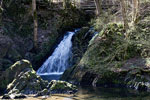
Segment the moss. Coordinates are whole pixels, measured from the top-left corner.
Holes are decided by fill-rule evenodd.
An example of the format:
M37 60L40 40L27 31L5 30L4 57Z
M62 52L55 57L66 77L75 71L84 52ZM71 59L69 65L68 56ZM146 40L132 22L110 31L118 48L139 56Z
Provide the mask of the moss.
M33 93L31 94L35 94L41 91L47 87L48 83L48 82L41 79L41 77L37 76L35 71L33 70L32 66L27 67L27 65L24 69L23 67L20 71L17 70L15 74L19 74L18 75L14 77L13 81L7 86L7 90L9 94L18 93L29 94ZM29 61L25 60L21 61L23 62L20 61L16 62L13 66L11 70L15 70L15 67L18 65L20 65L20 68L22 64L22 68L25 63L30 63ZM14 90L18 90L18 92L16 91Z
M4 72L3 73L0 77L0 79L3 81L0 81L0 84L3 84L1 85L0 86L0 88L5 89L6 89L7 85L11 82L12 82L15 77L22 71L28 68L31 68L32 70L32 66L31 63L27 60L20 60L22 61L18 61L9 68Z
M76 86L73 85L67 82L63 81L58 81L52 80L50 84L51 84L50 88L52 91L63 90L64 91L73 90L77 89Z
M99 74L102 76L97 80L99 81L95 84L99 85L97 86L102 85L106 85L110 86L117 85L119 86L120 84L121 86L125 85L125 82L123 77L125 77L125 76L120 74L116 72L110 71L107 71L103 72L103 74Z

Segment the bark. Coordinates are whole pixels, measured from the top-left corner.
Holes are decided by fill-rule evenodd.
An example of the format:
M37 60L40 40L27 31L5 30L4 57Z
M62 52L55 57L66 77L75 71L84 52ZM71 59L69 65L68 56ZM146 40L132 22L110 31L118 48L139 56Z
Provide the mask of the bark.
M1 25L2 15L3 7L2 9L3 0L1 0L0 3L0 23Z
M139 0L133 0L133 9L132 22L135 24L137 20L139 12Z
M121 2L122 15L123 19L124 25L125 30L129 28L128 23L127 14L126 7L125 0L120 0Z
M65 9L69 7L70 1L71 0L63 0L63 8Z
M98 15L102 14L102 4L101 6L102 0L95 0L96 10L97 15L100 16Z
M37 30L38 28L37 17L36 4L36 0L32 0L32 6L33 14L34 28L34 34L33 32L34 36L34 44L35 48L39 47L37 45L37 39L38 41L37 36Z

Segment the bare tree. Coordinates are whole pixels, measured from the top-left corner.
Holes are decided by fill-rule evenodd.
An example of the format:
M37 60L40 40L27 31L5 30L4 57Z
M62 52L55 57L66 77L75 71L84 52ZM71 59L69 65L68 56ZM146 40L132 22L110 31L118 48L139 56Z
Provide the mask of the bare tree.
M95 2L97 14L99 16L101 13L102 15L102 0L94 0Z
M0 0L0 24L1 24L2 12L3 10L2 6L3 0Z
M68 8L69 4L70 4L70 0L63 0L63 7L64 9Z
M128 23L127 15L126 6L125 0L120 0L121 2L122 15L124 24L124 28L127 29L129 28Z
M36 0L32 0L32 7L33 13L34 27L34 34L33 32L34 36L34 44L35 48L39 47L37 45L37 39L38 41L37 36L37 30L38 28L37 17L36 4Z
M135 24L137 20L139 12L139 0L133 0L133 7L132 14L133 12L132 18L132 22Z

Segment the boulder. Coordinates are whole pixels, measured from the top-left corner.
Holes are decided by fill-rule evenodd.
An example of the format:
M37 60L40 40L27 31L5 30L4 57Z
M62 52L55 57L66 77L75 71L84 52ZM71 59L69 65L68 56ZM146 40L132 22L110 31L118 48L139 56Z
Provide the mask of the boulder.
M65 81L59 81L53 80L49 83L48 87L50 88L52 94L53 93L65 93L69 94L72 93L70 94L77 92L77 87L76 86L69 83Z
M14 96L14 99L22 99L27 98L27 96L23 94L18 94Z
M46 89L45 89L41 91L36 94L36 97L41 96L49 96L50 94L50 90Z
M22 61L18 61L10 67L5 71L3 73L0 77L1 80L4 80L2 81L0 81L1 85L0 87L3 85L4 88L6 88L8 84L12 82L14 78L15 79L20 73L20 72L25 71L23 70L30 68L28 69L32 69L32 66L30 62L26 60L20 60Z
M17 66L19 67L23 67L21 68L17 68L15 75L16 74L17 74L14 78L13 80L7 87L8 94L12 94L16 93L16 94L20 93L27 94L36 94L40 91L41 91L46 88L46 87L48 84L48 82L41 79L41 77L39 77L33 69L31 65L28 61L24 60L22 60L22 64L23 62L22 66ZM30 64L28 65L30 66L25 66L26 63ZM18 75L17 73L18 70ZM14 67L16 67L15 65Z
M1 75L2 81L0 83L2 84L0 85L4 87L2 88L6 88L7 85L7 90L6 90L9 96L10 95L14 95L18 94L17 95L21 93L22 94L36 94L40 91L41 91L47 87L48 83L47 81L42 80L40 76L36 75L36 72L34 71L30 62L26 60L20 60L22 61L18 61L9 68L7 69L3 75L3 78Z
M27 98L27 96L23 94L6 94L1 98L4 99L22 99Z
M30 68L28 69L32 69L32 66L30 62L26 60L20 60L22 61L18 61L14 64L8 68L8 69L1 73L0 78L1 81L0 82L1 86L0 84L0 89L2 89L2 90L7 88L7 85L13 81L20 73L20 72L25 71L23 70Z
M6 94L4 95L3 95L2 99L13 99L9 96L11 95Z

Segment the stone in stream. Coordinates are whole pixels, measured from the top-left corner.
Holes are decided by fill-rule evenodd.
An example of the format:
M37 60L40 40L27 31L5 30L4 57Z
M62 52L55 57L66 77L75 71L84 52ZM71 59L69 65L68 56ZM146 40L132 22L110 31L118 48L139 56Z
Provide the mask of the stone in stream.
M50 94L50 90L46 89L43 90L37 93L35 97L42 96L49 96Z
M27 98L27 96L23 94L14 94L8 95L10 94L6 94L1 98L4 99L20 99Z
M55 94L53 93L60 93L67 94L65 93L69 94L72 94L76 92L77 92L77 87L76 86L69 83L65 81L61 81L57 80L59 81L53 80L49 83L48 88L50 88L51 92L51 93Z

